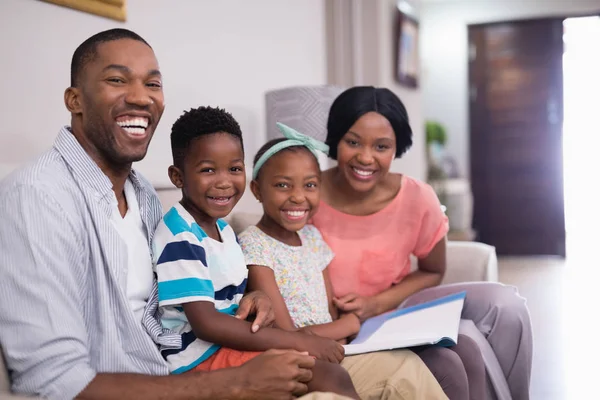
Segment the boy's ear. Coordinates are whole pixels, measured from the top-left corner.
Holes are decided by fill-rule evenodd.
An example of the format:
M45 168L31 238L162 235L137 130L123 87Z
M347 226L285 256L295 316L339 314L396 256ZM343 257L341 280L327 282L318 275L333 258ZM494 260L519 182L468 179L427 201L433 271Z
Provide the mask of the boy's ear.
M168 174L171 181L175 186L179 189L183 188L184 181L183 176L181 169L173 165L171 165L168 169Z
M250 188L255 198L260 202L262 202L259 186L258 182L256 180L252 180L250 184Z

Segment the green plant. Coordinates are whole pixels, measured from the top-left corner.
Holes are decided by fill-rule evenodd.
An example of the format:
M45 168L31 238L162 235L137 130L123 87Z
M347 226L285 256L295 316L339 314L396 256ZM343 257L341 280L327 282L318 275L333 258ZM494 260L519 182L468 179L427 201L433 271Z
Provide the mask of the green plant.
M446 144L447 138L446 130L440 123L433 121L426 121L426 141L428 145L435 142L439 143L442 146Z

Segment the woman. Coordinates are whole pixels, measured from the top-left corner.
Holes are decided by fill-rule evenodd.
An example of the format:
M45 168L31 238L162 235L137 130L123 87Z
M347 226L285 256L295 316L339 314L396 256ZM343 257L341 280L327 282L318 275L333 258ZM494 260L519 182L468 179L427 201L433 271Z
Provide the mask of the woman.
M524 299L519 296L514 288L487 282L439 286L446 267L446 234L448 230L448 221L431 186L406 176L389 172L392 161L402 155L412 145L412 134L406 110L401 101L388 89L369 87L354 87L343 92L333 103L329 114L326 143L330 146L330 157L339 164L323 173L321 205L313 221L336 255L329 267L336 305L343 312L354 312L362 321L397 307L415 304L460 291L467 291L457 346L449 348L431 346L415 349L434 374L450 399L481 399L495 392L496 398L528 399L532 352L531 324ZM411 273L409 257L413 253L418 259L418 270ZM486 383L486 368L491 385Z

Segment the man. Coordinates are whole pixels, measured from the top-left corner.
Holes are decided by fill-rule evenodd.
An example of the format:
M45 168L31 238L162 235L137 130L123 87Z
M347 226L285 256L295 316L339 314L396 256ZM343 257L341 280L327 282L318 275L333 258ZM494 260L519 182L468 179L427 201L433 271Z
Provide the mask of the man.
M152 289L153 279L149 244L162 212L157 196L149 183L131 168L132 163L143 158L164 109L161 73L152 48L138 34L122 29L114 29L89 37L74 53L71 68L71 85L64 93L65 104L71 115L71 126L61 129L53 147L32 164L6 179L0 186L0 265L2 276L0 295L0 342L10 371L13 391L51 398L111 399L133 398L156 399L200 399L237 398L285 399L304 394L315 361L309 355L292 351L270 351L239 367L212 372L169 375L165 362L142 325L143 310ZM397 393L396 385L387 381L395 374L398 380L399 366L389 362L379 365L376 377L372 365L356 365L349 371L357 386L367 387L378 393ZM246 296L240 305L239 318L256 313L254 330L273 321L269 299L257 293Z

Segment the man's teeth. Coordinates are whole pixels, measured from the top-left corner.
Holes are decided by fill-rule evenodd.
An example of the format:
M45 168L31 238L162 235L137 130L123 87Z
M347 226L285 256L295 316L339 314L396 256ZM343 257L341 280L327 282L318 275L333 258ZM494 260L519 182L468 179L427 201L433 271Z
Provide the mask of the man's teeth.
M287 214L292 217L302 217L307 212L305 211L286 211L286 215Z
M358 174L362 176L369 176L373 174L375 172L373 171L369 171L361 170L354 168L352 169Z
M117 120L117 124L121 127L126 128L126 127L131 128L139 128L146 129L148 126L148 118L140 117L136 118L132 118L124 120L118 121Z
M144 128L134 127L123 127L123 128L128 134L133 135L143 135L145 134L145 130Z

